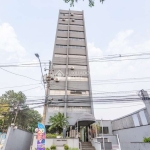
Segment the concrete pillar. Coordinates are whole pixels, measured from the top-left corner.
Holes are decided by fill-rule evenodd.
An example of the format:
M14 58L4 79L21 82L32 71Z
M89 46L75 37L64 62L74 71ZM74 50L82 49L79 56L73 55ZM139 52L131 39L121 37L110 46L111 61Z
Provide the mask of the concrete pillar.
M147 109L147 111L149 115L150 118L150 99L148 94L147 91L141 90L141 93L142 99Z

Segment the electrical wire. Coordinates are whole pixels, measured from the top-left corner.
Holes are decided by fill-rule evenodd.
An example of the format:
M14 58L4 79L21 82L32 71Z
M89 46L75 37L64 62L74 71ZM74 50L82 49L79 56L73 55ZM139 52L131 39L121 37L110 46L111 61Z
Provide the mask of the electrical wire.
M9 87L4 87L0 88L1 89L14 88L22 87L27 86L29 86L41 84L42 83L37 83L35 84L22 85Z
M102 57L94 57L87 60L90 62L99 62L114 61L118 61L129 60L144 59L149 59L150 57L146 58L142 58L128 59L114 60L114 58L119 58L132 57L141 56L150 55L150 52L146 52L148 53L138 53L122 54L118 54L110 55ZM11 63L11 65L1 65L0 67L21 67L25 66L23 67L28 67L32 65L36 65L36 66L32 66L35 67L40 67L38 66L37 65L40 63L36 62L34 63L20 63L15 65ZM86 60L74 58L71 58L71 62L87 62ZM48 64L48 61L44 62L40 62L43 64ZM59 62L65 62L63 61L59 59ZM62 57L57 57L60 58Z
M0 67L0 69L12 74L23 77L36 81L41 81L39 80L38 80L31 78L30 77L19 74L9 71Z

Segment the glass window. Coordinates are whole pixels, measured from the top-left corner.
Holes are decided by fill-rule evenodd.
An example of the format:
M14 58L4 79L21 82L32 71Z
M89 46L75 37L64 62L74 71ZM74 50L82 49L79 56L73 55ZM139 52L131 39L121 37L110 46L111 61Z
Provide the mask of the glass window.
M148 124L144 111L143 111L139 112L139 114L141 119L142 125L147 125Z
M109 134L109 128L107 127L103 127L103 134ZM100 131L100 134L102 134L102 128Z
M84 38L68 38L71 40L75 40L84 41Z
M134 122L135 128L136 126L140 126L140 125L137 114L136 114L132 115L132 117Z
M65 55L55 54L55 57L66 58L67 58L67 55Z
M79 49L77 48L81 49L85 49L85 46L80 46L70 45L69 48L74 48Z
M61 37L57 37L58 40L67 40L67 38Z
M58 31L65 32L69 30L64 30L58 29Z
M56 44L56 48L66 48L68 46L66 45L62 45Z

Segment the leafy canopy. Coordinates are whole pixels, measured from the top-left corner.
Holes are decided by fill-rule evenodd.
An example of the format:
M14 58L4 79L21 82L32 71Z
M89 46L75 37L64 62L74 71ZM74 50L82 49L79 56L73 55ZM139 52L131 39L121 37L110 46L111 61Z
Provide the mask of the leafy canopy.
M17 105L23 108L23 110L18 111L18 113L15 124L20 128L26 130L33 132L34 132L34 130L37 126L38 122L41 122L42 118L38 111L33 110L27 107L25 103L26 102L26 98L25 94L21 92L17 92L17 93L12 90L8 90L10 91L6 91L1 97L0 95L0 108L1 124L3 124L3 128L5 129L9 128L8 127L12 122L15 115L14 110L13 112L9 112L10 108L12 108Z
M49 127L49 131L54 130L52 129L56 130L60 135L62 132L64 127L67 127L69 123L68 122L68 116L66 119L63 113L58 112L58 113L53 116L50 116L49 121L49 123L52 125Z
M70 6L73 7L75 2L78 2L78 0L63 0L67 3L71 2L70 3ZM94 0L88 0L89 2L89 6L92 7L94 6ZM99 1L103 3L105 1L106 0L101 0ZM83 0L83 1L84 1L85 0Z

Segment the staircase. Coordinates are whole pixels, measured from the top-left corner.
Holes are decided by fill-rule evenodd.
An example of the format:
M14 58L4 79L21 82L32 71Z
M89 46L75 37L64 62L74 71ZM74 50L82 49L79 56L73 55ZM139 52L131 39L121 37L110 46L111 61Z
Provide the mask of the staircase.
M82 150L94 150L96 149L92 146L91 142L83 142L81 143L82 147Z

